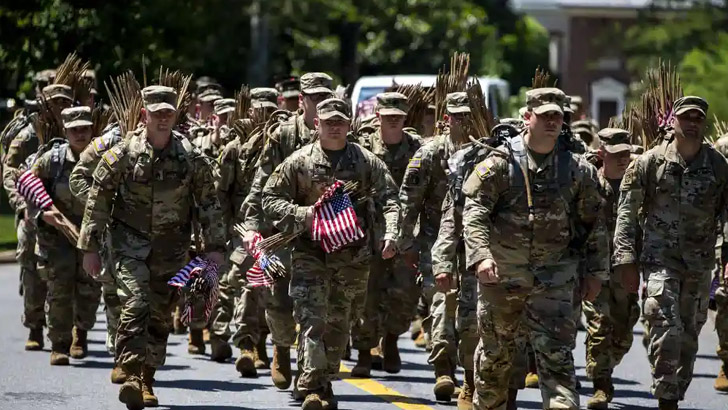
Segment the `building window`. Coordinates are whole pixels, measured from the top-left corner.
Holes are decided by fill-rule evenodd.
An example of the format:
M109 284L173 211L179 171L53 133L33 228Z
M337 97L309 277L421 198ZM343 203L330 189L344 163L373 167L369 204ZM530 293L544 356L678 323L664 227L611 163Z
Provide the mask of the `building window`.
M592 118L598 121L600 127L607 127L610 117L620 117L625 108L625 103L627 88L625 84L610 77L605 77L591 83L590 89L591 93L590 107Z
M552 73L556 74L561 73L561 64L560 64L562 44L562 33L558 32L550 32L549 49L549 69Z

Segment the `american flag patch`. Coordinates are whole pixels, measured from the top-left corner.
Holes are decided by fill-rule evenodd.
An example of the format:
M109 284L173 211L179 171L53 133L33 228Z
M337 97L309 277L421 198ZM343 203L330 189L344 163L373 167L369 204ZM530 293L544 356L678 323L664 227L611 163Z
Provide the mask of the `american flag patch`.
M103 138L100 137L93 140L93 142L94 148L97 153L100 153L106 150L106 147L104 143Z
M413 158L409 160L408 167L413 168L420 168L421 166L421 159L419 158Z
M476 166L476 173L477 173L479 177L483 177L489 174L490 170L488 166L484 163L481 163Z
M114 151L112 150L108 150L110 151L105 152L103 156L103 158L108 165L111 166L118 162L118 157Z

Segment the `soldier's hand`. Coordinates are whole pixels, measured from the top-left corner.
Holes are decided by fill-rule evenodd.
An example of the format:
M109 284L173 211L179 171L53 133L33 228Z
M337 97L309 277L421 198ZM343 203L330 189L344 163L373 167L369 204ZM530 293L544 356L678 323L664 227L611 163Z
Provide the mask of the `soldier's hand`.
M451 284L450 275L447 273L440 273L435 276L435 282L437 287L440 292L448 292L451 288Z
M102 268L102 264L100 256L97 252L85 252L83 259L83 267L86 273L94 279L98 277L100 273Z
M476 271L479 281L484 284L490 284L497 283L499 278L498 273L498 268L496 262L492 259L485 259L478 264Z
M601 291L601 286L602 284L601 279L591 276L587 276L582 280L581 285L581 297L582 301L593 302Z
M639 288L640 280L639 272L636 264L626 264L615 267L615 272L621 280L622 285L624 289L631 293L638 293Z
M416 267L418 266L419 259L419 255L417 251L413 248L411 248L403 253L403 257L407 266Z
M56 227L60 227L63 223L63 215L59 211L55 209L50 209L52 210L43 211L41 215L43 221L47 224Z
M395 255L397 251L396 246L393 240L383 240L382 243L381 252L383 260L384 259L389 259L395 256Z

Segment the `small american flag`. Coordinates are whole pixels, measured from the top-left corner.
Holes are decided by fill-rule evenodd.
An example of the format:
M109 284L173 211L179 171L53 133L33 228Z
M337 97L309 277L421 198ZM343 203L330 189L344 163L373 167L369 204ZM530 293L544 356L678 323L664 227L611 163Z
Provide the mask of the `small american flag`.
M41 180L33 174L31 170L26 170L16 182L16 188L21 195L33 205L43 210L49 210L53 205L53 200L47 192Z
M184 289L185 299L183 311L181 316L181 320L184 325L188 325L194 318L200 316L199 310L201 303L204 303L203 312L205 322L209 321L213 308L217 302L219 293L218 282L218 267L214 262L204 260L197 256L186 265L172 278L168 281L168 285L175 287L182 293Z
M246 273L246 278L249 286L254 287L271 286L275 283L275 279L266 269L273 264L280 262L279 258L275 255L269 256L260 249L259 245L263 240L261 233L255 232L252 243L254 250L252 255L256 260L254 264Z
M344 192L343 185L340 181L336 181L319 199L314 206L314 212L312 228L312 239L321 242L322 247L326 253L331 253L348 244L364 238L364 233L360 226L349 195Z

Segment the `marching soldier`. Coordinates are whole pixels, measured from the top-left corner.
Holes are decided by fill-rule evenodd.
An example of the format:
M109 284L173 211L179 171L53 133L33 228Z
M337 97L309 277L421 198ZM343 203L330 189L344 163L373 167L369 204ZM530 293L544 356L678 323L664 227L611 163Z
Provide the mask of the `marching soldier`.
M227 142L227 134L230 132L226 125L227 123L227 117L235 108L236 101L233 99L222 98L214 101L214 112L212 116L212 129L208 132L193 139L192 142L202 153L211 158L216 159L222 151Z
M280 94L278 108L292 112L298 111L299 110L300 80L296 77L291 77L276 84L276 88Z
M715 273L718 278L719 285L715 291L714 298L716 305L716 313L715 324L719 342L717 352L718 356L721 361L721 367L715 381L714 387L717 391L728 392L728 280L728 269L726 269L728 261L728 223L724 218L721 228L721 237L718 243L719 247L717 251L719 254ZM728 158L728 136L724 135L715 142L715 149Z

